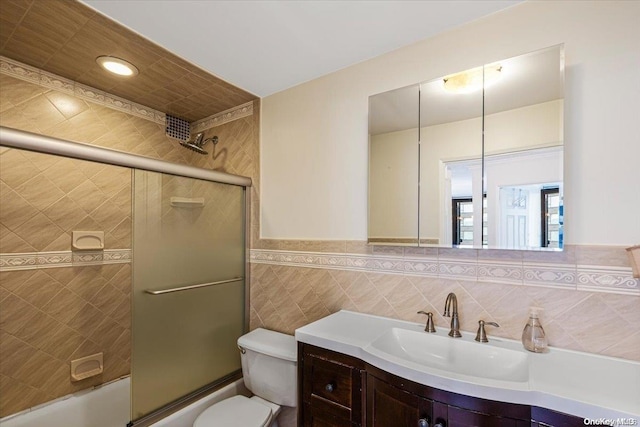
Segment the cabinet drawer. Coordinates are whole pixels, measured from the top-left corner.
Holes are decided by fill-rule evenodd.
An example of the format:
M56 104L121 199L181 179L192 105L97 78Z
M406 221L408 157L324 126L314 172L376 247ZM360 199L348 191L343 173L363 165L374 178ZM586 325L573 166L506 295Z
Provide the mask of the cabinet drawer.
M314 357L310 357L309 364L305 363L305 376L308 375L310 380L308 383L307 398L315 397L319 397L346 407L351 409L353 388L352 379L352 371L351 367L347 366L331 361Z

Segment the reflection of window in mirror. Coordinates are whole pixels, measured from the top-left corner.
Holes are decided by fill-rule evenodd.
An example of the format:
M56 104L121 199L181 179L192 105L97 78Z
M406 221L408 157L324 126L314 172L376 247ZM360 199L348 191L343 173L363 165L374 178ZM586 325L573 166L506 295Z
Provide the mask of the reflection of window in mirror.
M452 198L452 240L453 246L462 247L473 247L474 243L473 210L473 202L472 198ZM486 245L487 214L483 212L483 245ZM486 194L483 198L483 211L486 211Z
M454 246L464 247L473 246L473 203L471 198L453 198L452 201L452 220L452 238Z
M541 191L541 247L556 248L561 248L560 234L561 227L560 208L561 210L559 188L557 187L553 187L551 188L543 188Z

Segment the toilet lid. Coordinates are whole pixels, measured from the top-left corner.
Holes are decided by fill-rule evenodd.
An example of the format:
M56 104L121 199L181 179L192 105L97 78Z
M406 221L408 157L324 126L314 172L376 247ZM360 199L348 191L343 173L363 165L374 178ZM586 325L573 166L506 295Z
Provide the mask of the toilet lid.
M237 395L212 405L199 415L193 425L193 427L261 427L267 425L271 420L272 412L270 408L253 400L241 395Z

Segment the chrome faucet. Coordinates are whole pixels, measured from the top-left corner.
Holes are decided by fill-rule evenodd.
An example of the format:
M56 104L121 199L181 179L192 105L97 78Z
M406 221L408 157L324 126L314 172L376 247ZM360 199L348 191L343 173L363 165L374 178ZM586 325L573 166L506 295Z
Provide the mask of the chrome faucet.
M448 335L455 338L458 338L462 336L459 330L459 322L458 311L457 298L455 294L452 292L448 294L445 302L444 317L451 317L451 327L450 331Z

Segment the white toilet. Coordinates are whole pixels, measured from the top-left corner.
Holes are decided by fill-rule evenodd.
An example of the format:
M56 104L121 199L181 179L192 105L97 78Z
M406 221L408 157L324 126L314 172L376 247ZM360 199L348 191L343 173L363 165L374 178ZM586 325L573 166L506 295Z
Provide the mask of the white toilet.
M295 338L292 336L264 329L258 328L239 338L238 343L241 353L241 359L244 383L254 396L250 398L240 395L234 396L214 404L201 413L194 422L193 427L277 427L276 418L280 410L281 405L295 407L297 403L297 348Z

